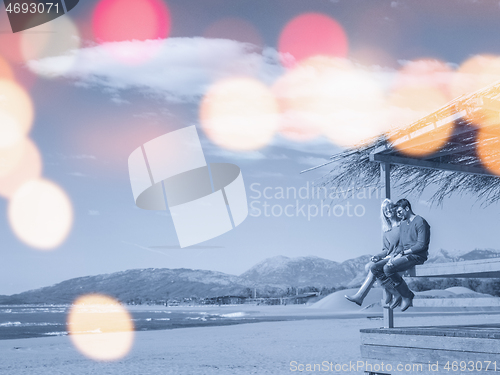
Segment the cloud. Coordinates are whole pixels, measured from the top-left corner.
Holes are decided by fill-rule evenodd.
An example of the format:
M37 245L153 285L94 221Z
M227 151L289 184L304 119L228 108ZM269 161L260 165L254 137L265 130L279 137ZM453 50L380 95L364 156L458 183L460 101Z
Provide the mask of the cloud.
M274 137L271 145L279 148L296 151L302 153L308 153L322 156L329 157L334 154L342 151L342 149L332 144L329 140L324 137L319 137L312 139L307 142L293 141L279 135Z
M202 145L205 155L222 158L230 160L279 160L286 160L290 158L283 153L271 153L271 150L267 147L266 152L260 151L236 151L228 150L220 148L216 145L209 141L205 139L201 140ZM282 145L284 149L286 145Z
M329 159L327 158L321 158L309 156L305 157L301 157L297 158L297 161L301 164L312 166L317 166L325 163L329 161Z
M267 48L260 52L252 45L231 40L221 39L198 38L171 38L159 41L130 41L110 43L79 49L71 55L52 57L28 62L28 67L35 72L44 75L65 77L76 80L79 85L86 87L98 86L114 92L129 89L138 89L159 95L171 101L197 102L213 81L232 76L251 76L268 83L272 82L284 71L279 61L279 54L273 49ZM147 61L139 65L126 64L113 57L110 48L118 48L126 50L129 55L139 55L154 51L154 55ZM76 60L71 69L66 68L72 59ZM121 103L115 96L114 100Z
M286 176L282 173L276 172L271 172L259 171L254 173L253 173L249 176L256 178L280 178Z
M268 159L277 160L285 160L290 158L286 155L282 153L280 154L274 154L268 155Z
M156 95L172 102L182 102L198 104L209 86L220 79L238 76L253 77L268 85L279 104L280 111L277 115L276 135L269 145L324 156L333 154L345 147L351 147L394 128L404 127L438 109L452 99L448 95L450 82L462 76L451 65L433 60L420 60L415 62L401 61L402 69L394 70L374 66L370 67L362 66L351 61L320 56L299 64L297 68L285 71L281 65L279 52L271 48L260 50L250 44L231 40L196 37L192 38L170 38L165 40L131 41L98 45L79 49L70 56L53 57L28 62L29 68L40 74L65 77L84 87L98 87L110 94L112 100L118 104L127 103L118 97L123 90L135 90L148 95ZM222 150L214 144L206 151L208 155L230 159L258 160L270 157L259 150L244 153ZM139 65L125 64L114 57L110 50L118 48L126 51L130 55L151 54L151 49L155 52L150 59ZM74 59L75 63L67 70L68 63L67 59Z
M84 154L81 154L77 155L70 155L69 158L78 159L90 159L94 160L98 158L95 157L97 156Z
M62 159L68 159L87 160L95 160L98 158L94 155L86 154L65 155L60 153L56 154Z
M266 159L266 155L259 151L247 151L243 152L237 151L233 151L220 148L211 142L205 139L204 138L201 142L205 155L216 157L219 157L230 160L261 160Z
M80 172L70 172L72 173L68 173L68 175L78 177L88 177L88 176Z
M89 210L88 213L89 216L99 216L100 214L100 212L96 210Z

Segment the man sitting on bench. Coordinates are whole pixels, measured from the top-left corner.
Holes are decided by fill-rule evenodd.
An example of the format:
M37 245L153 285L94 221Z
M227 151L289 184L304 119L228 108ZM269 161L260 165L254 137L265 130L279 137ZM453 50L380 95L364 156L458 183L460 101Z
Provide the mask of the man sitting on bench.
M375 276L379 279L387 278L390 283L384 285L392 294L397 295L396 291L402 296L401 310L404 311L411 307L414 296L413 292L409 289L406 283L399 273L407 270L417 265L423 264L428 259L428 251L430 239L430 227L426 220L420 216L413 213L410 202L406 199L400 199L396 204L396 215L403 220L400 225L400 237L399 244L390 260L383 267L383 269L371 269ZM396 299L390 307L391 308L397 307L400 301Z

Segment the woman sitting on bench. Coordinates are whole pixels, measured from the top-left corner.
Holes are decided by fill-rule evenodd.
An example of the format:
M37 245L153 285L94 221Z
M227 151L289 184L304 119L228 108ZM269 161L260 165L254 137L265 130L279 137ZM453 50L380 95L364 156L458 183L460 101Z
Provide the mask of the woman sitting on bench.
M348 300L361 306L364 299L377 279L371 270L375 265L378 269L382 269L390 259L399 243L400 231L400 220L396 214L396 205L390 199L386 199L382 202L381 209L381 216L383 233L383 249L381 253L373 256L367 266L370 270L364 282L356 294L352 296L344 295ZM393 294L397 294L390 307L398 307L401 303L401 297L392 287L388 286L390 280L381 275L380 280L382 286L386 287L387 294L384 307L388 307L389 303L393 300Z

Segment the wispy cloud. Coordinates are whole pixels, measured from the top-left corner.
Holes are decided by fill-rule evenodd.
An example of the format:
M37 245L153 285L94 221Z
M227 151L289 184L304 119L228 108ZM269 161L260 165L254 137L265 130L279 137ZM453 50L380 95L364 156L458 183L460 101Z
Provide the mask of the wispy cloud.
M279 172L273 172L259 171L251 174L250 175L251 177L260 178L279 178L284 177L284 174Z
M214 157L218 157L223 158L229 160L262 160L266 159L266 155L260 151L247 151L243 152L237 151L233 151L220 148L212 143L206 140L201 141L205 155Z
M451 78L460 78L462 73L453 70L451 65L432 60L412 62L401 61L402 69L388 69L375 66L367 67L351 61L320 56L289 70L285 71L280 62L280 53L271 47L260 50L249 44L231 40L196 37L192 38L171 38L153 41L130 41L92 46L76 50L73 56L59 56L28 62L28 66L34 71L44 75L66 77L85 87L98 87L109 94L119 105L124 103L119 96L121 92L130 89L150 95L156 95L172 102L198 103L211 85L221 79L238 76L253 77L268 85L274 97L280 104L280 112L276 114L276 135L269 145L319 155L334 154L342 147L350 147L380 135L394 127L403 127L445 105L451 98L448 93ZM119 47L131 55L140 55L153 49L155 53L150 59L139 65L126 64L117 60L108 50ZM260 151L242 153L220 150L214 145L206 154L231 159L243 159L254 160L266 159L266 155ZM65 69L74 58L72 69ZM393 1L391 6L400 5L398 1ZM296 142L289 140L304 137Z
M56 154L62 159L67 159L86 160L97 160L97 158L95 155L85 154L63 155L65 154L60 153Z
M196 102L214 80L237 75L251 76L270 83L282 73L283 69L279 61L279 55L275 50L268 48L260 52L252 45L231 40L219 39L198 38L170 38L160 41L129 41L99 45L76 50L76 61L69 70L60 68L73 60L75 56L59 56L28 62L28 66L37 73L74 79L81 85L90 87L96 86L113 91L132 89L139 89L157 94L171 101ZM125 48L130 55L140 55L152 49L156 52L151 59L140 65L125 64L115 59L109 52L109 47Z
M80 172L71 172L69 173L68 174L68 175L76 177L87 177L89 176Z
M78 155L70 155L69 158L82 160L83 159L89 159L94 160L98 159L95 157L97 156L84 154L80 154Z
M88 215L91 216L99 216L100 214L101 213L97 210L88 210Z
M273 138L272 146L276 147L295 151L303 153L306 153L328 157L332 155L341 151L342 149L334 145L328 140L324 137L319 137L312 139L307 142L303 142L293 141L289 140L284 137L278 135Z
M309 156L305 156L307 157L299 157L298 156L297 161L301 164L312 166L317 166L325 163L329 160L326 158L321 158Z
M148 247L138 244L126 241L122 241L122 243L129 245L131 245L142 250L146 250L147 251L156 253L164 255L168 257L173 258L173 257L162 251L156 250L153 248Z

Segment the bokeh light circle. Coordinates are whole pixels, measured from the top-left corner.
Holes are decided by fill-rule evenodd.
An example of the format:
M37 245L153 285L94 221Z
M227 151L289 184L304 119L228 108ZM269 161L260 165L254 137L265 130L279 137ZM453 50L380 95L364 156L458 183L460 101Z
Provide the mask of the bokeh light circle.
M420 59L413 61L407 62L397 74L393 84L393 89L397 90L409 87L432 87L439 90L447 100L452 100L450 86L454 73L451 67L447 64L441 61L433 59Z
M9 80L0 80L0 148L9 146L20 141L29 131L31 127L34 115L33 105L29 96L22 87L13 81Z
M0 80L12 80L14 79L14 75L12 70L9 64L5 59L0 56Z
M96 39L100 42L116 42L137 40L142 41L168 37L170 29L170 15L167 7L163 1L159 0L101 0L95 8L92 21L93 29Z
M38 249L45 250L53 249L58 246L65 240L71 229L73 220L73 212L71 202L65 192L57 185L47 180L41 179L29 181L25 183L14 193L9 202L8 211L9 222L14 232L18 238L30 246Z
M20 46L21 33L14 33L10 32L0 33L0 55L8 61L13 64L22 63L23 59ZM7 12L0 12L0 24L4 25L10 29L10 25L9 27L8 24ZM5 15L5 18L2 23L2 15Z
M466 94L468 94L483 88L499 80L500 80L500 57L489 55L477 55L470 58L461 64L454 75L451 85L451 89L453 97L457 97Z
M108 296L96 294L89 294L79 297L73 304L67 317L67 328L73 345L84 355L92 359L100 361L111 361L120 359L127 355L132 347L134 338L134 326L130 315L127 310L114 299Z
M483 127L479 130L477 138L477 154L484 166L492 173L500 176L500 123L498 119L496 124L487 127Z
M341 25L334 19L326 15L318 13L306 13L292 19L284 28L280 36L278 44L278 51L285 56L283 62L285 66L293 66L295 62L317 55L324 55L334 57L346 57L348 50L348 40L345 32ZM291 61L286 59L286 54L290 54L293 58Z
M483 89L500 80L500 57L487 55L476 55L465 61L456 72L452 84L452 89L455 95L459 95L468 94ZM471 125L478 127L486 127L497 124L500 120L499 111L500 113L500 101L483 96L479 100L474 108L469 108L465 116ZM487 96L498 96L500 92L496 86L496 93L491 89Z
M200 109L200 118L203 130L212 141L220 146L228 149L241 151L258 149L268 144L274 136L278 126L278 107L275 97L269 88L257 80L249 78L232 78L217 82L208 90L202 101Z
M422 122L418 121L442 107L448 102L448 97L438 88L424 83L419 85L405 86L395 90L391 94L389 98L389 104L391 111L390 123L394 125L388 135L388 137L394 148L407 155L416 157L429 155L440 149L448 141L454 130L454 126L453 113L451 109L443 110L439 120L427 122Z
M385 106L385 99L382 85L367 71L350 63L346 60L322 56L315 56L300 63L294 68L288 71L276 83L273 88L278 100L282 114L281 133L290 138L305 141L320 134L324 135L337 145L344 147L351 147L359 145L369 138L382 134L386 130L387 122L387 112Z
M65 66L62 66L60 61L57 68L58 74L63 74L71 69L76 60L76 53L74 53L80 46L80 35L77 27L70 17L64 15L50 22L38 26L22 32L21 41L21 50L25 61L37 60L50 57L59 56L71 56L65 60ZM42 74L39 69L34 72ZM31 68L30 63L27 67Z
M0 178L8 175L19 166L23 157L29 146L29 141L23 138L18 142L6 147L0 147ZM1 119L0 122L1 125Z
M3 173L0 176L0 196L11 198L21 185L30 180L38 179L42 173L42 161L40 153L35 144L29 139L23 139L23 140L8 147L1 149L0 160L3 164L1 169ZM9 159L2 161L2 157Z

